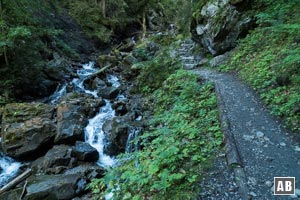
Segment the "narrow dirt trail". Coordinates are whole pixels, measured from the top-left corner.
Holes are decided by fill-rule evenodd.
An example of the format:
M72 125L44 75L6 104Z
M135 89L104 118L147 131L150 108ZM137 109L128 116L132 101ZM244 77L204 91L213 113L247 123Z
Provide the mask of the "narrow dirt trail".
M224 104L223 110L219 111L228 119L228 125L235 142L239 154L241 159L241 164L246 176L246 184L249 190L249 194L255 199L277 199L273 194L272 185L274 176L287 176L296 177L296 189L300 187L297 181L300 177L300 153L298 148L293 143L285 130L281 126L268 112L260 102L256 94L247 86L238 80L232 75L215 72L210 70L194 69L193 72L203 78L213 81L217 89L217 94Z
M224 159L218 158L213 169L209 176L202 185L209 184L203 190L214 188L203 196L199 199L254 199L263 200L300 198L300 190L297 190L295 196L283 197L273 195L273 180L275 176L288 177L296 177L296 188L300 189L299 183L300 173L300 149L292 140L287 131L282 128L282 125L271 116L268 111L263 105L255 92L246 85L240 81L233 75L221 73L212 70L204 69L192 69L184 63L191 63L190 59L194 59L190 54L193 43L189 40L182 45L178 51L181 57L183 67L198 75L204 79L214 82L216 89L219 102L219 105L222 122L226 124L226 128L231 136L232 143L240 159L238 164L240 165L238 171L229 169L229 165L224 167ZM235 171L235 180L231 179ZM240 190L239 194L234 190ZM208 180L213 177L214 181Z

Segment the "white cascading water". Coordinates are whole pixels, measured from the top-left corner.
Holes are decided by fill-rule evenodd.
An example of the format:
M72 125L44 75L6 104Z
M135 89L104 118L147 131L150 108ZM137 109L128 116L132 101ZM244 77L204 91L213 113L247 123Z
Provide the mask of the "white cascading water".
M85 141L95 148L96 148L99 153L99 159L98 164L104 167L109 167L114 165L115 164L115 160L109 156L104 154L104 144L105 136L102 127L106 120L111 119L115 116L115 113L111 106L110 102L107 100L105 100L106 104L105 106L101 108L99 112L94 118L90 119L88 124L86 128L85 129Z
M56 90L49 98L49 102L53 104L57 103L61 96L65 95L67 91L67 84L62 84L64 85L59 85Z
M114 165L115 161L114 159L104 153L104 144L105 136L103 130L102 132L102 127L106 120L111 119L115 116L115 112L112 108L109 100L105 100L106 104L105 106L101 107L99 112L94 118L90 119L88 124L85 130L85 141L95 148L96 148L99 153L99 159L98 164L104 167L109 167ZM79 78L73 79L72 84L79 89L84 92L88 94L92 94L94 97L98 97L97 91L91 91L84 88L84 80L98 70L94 68L94 62L89 62L91 63L83 65L83 68L77 71ZM120 85L117 77L112 75L108 75L107 80L115 87L119 87ZM125 98L121 94L118 98Z
M0 187L4 186L6 184L18 173L19 169L19 168L23 165L19 162L14 161L12 158L6 156L2 153L0 153Z
M94 118L90 119L88 124L85 130L85 135L86 141L92 146L98 150L99 154L99 159L98 164L105 167L113 166L116 161L109 156L104 154L103 150L104 146L104 134L102 130L102 126L107 119L112 119L115 115L115 113L111 106L111 103L105 99L106 105L101 108L99 112ZM0 153L0 187L8 183L18 172L22 164L13 160L12 158L6 156L2 153ZM84 88L84 80L97 71L98 69L94 68L94 62L89 62L88 64L84 64L82 69L77 71L79 78L75 78L71 81L76 90L93 95L96 99L98 96L96 91L91 91ZM49 102L53 104L57 103L62 96L66 94L67 83L59 86L55 92L49 98ZM119 87L120 85L117 77L112 75L108 75L107 80L115 87ZM126 99L123 95L118 95L117 100Z
M106 104L105 106L101 107L99 112L94 118L90 119L88 124L84 131L85 133L85 141L95 148L96 148L99 153L99 159L98 164L104 167L114 166L115 160L109 156L104 154L103 150L104 148L104 144L105 136L103 130L102 132L102 127L106 120L111 119L115 116L115 111L112 109L111 104L108 100L105 100ZM77 70L78 78L74 78L71 82L75 91L81 92L93 95L96 99L98 96L97 91L92 91L84 88L84 81L93 74L100 69L94 68L94 62L90 62L82 65L82 69ZM66 93L66 89L67 85L62 85L64 86L58 88L56 92L50 97L51 103L57 103L60 98ZM107 81L112 84L113 87L119 87L120 85L119 81L117 77L112 75L107 75ZM126 98L122 94L117 97L118 100Z
M126 150L125 148L126 153L130 153L133 152L138 151L139 147L138 141L136 139L139 135L141 131L141 129L139 128L132 128L129 132L129 133L126 145Z

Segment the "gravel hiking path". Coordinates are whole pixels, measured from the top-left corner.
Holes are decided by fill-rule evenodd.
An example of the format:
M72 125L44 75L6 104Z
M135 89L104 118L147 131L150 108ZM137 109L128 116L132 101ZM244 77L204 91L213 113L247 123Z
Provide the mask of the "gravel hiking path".
M257 94L249 87L233 75L229 74L221 73L208 69L196 68L201 59L196 59L191 50L194 46L193 41L188 40L181 44L177 51L185 69L189 70L205 80L214 82L218 99L218 105L221 118L222 127L226 140L225 152L220 152L213 166L204 176L204 180L199 184L202 190L199 199L208 200L222 200L251 199L259 200L288 199L300 199L300 150L299 145L294 142L295 140L269 112L261 102ZM275 176L284 177L296 177L296 194L292 196L273 196L273 184Z
M296 188L300 189L298 182L300 177L300 148L292 140L288 132L282 128L281 124L270 115L267 109L263 106L255 92L246 85L240 81L233 75L216 72L211 70L199 69L194 69L193 72L203 78L214 82L216 88L218 99L222 101L222 110L220 110L221 115L225 116L227 120L227 126L231 133L239 156L241 161L240 165L245 175L244 179L245 189L241 192L247 192L249 197L246 198L263 200L278 199L286 199L299 198L299 190L297 190L295 196L283 197L277 197L273 195L273 180L274 176L289 177L296 177ZM240 194L242 199L246 199L245 194ZM231 199L229 195L223 199ZM232 199L236 198L235 195Z

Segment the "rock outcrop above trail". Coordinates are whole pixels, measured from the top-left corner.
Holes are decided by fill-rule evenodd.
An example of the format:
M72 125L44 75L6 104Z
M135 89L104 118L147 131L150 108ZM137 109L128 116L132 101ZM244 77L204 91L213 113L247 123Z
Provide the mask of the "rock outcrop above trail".
M201 43L205 49L215 56L225 53L225 52L234 48L238 39L245 37L249 30L254 27L254 21L252 17L248 15L245 11L250 8L250 2L246 0L235 1L223 0L219 0L217 1L209 2L204 5L200 11L199 15L195 21L193 29L195 39Z

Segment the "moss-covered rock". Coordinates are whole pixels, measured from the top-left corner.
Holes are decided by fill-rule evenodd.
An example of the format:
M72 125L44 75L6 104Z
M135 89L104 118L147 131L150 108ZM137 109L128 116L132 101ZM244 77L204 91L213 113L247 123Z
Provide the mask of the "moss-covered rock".
M2 146L4 153L14 158L23 160L32 159L37 157L44 153L50 148L53 143L53 140L56 133L56 125L54 121L54 113L55 109L53 106L40 103L11 103L13 104L8 104L3 108L2 125L1 133L2 137Z

